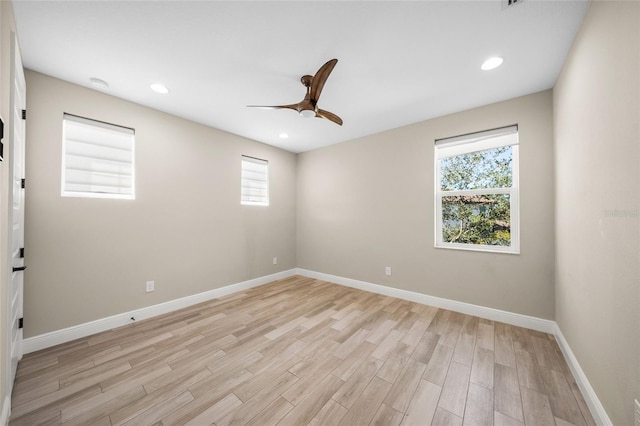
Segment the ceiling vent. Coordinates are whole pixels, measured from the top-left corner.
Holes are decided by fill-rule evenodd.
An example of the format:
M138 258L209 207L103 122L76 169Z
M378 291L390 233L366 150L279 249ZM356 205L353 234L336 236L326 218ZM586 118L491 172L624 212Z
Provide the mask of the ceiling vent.
M502 9L505 9L514 6L518 5L524 2L524 0L503 0L502 3Z

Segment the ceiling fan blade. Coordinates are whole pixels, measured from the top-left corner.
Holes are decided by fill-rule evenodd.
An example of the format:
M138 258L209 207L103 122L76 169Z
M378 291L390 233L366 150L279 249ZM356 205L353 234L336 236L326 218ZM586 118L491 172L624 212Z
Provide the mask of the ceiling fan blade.
M316 117L323 118L331 121L341 126L342 126L343 122L341 118L335 114L332 113L328 111L320 109L318 109L316 113Z
M251 108L272 109L292 109L297 111L298 107L298 104L291 104L289 105L270 106L260 105L247 105L247 107Z
M324 85L327 79L338 61L337 59L332 59L324 64L317 72L313 78L311 85L310 96L311 100L317 103L319 97L322 91Z

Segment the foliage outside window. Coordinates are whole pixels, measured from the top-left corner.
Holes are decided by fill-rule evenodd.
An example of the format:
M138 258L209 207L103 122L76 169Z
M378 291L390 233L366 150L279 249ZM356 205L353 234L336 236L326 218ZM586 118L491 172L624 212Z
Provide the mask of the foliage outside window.
M518 186L518 140L517 125L503 128L451 138L437 140L435 145L436 195L436 234L435 243L436 247L515 253L519 253Z

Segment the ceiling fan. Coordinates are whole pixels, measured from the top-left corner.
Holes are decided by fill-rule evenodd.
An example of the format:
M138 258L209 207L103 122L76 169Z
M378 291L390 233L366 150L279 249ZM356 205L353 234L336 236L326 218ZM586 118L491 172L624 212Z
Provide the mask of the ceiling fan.
M302 117L315 117L327 119L339 125L343 124L342 119L337 115L325 110L320 109L317 104L324 85L327 79L338 61L337 59L332 59L321 66L314 76L308 75L301 76L300 82L306 87L306 94L304 98L301 102L294 104L274 106L248 105L248 107L252 107L270 109L291 109L297 111Z

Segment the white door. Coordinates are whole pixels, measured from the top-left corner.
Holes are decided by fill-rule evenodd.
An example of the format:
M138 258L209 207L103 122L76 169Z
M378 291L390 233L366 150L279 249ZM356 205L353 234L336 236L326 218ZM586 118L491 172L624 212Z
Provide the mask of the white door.
M22 330L20 323L23 311L24 247L24 196L25 190L23 186L25 163L25 121L23 117L26 101L25 79L20 52L15 34L13 34L12 47L10 133L9 169L12 186L9 192L9 226L10 272L8 295L9 354L8 361L10 369L8 377L7 390L11 392L17 368L18 362L22 356Z

